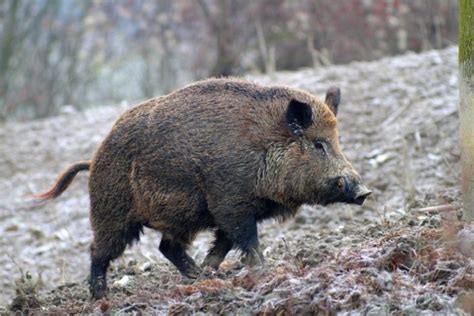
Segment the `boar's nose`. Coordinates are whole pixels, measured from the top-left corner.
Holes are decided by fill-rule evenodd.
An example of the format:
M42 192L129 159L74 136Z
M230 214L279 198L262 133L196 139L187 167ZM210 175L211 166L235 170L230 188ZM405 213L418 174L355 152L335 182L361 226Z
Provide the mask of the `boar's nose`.
M370 190L365 186L361 184L357 184L357 185L354 191L355 191L354 203L360 205L362 205L367 197L373 192Z

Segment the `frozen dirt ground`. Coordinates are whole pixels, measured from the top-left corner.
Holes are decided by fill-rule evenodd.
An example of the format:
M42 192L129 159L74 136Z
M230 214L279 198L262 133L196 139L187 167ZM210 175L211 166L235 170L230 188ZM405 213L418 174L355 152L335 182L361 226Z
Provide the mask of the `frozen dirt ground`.
M109 300L99 302L90 302L87 290L91 233L88 216L87 172L80 174L66 192L54 202L36 206L26 196L49 187L63 168L74 161L88 159L125 106L103 107L25 123L11 122L0 126L0 222L1 272L0 312L11 310L54 312L198 313L289 314L313 313L328 314L341 313L384 314L447 313L462 314L461 305L467 312L474 311L472 290L474 286L472 251L472 227L458 220L460 201L459 185L460 153L458 144L457 89L457 49L453 47L444 50L386 58L372 62L363 62L249 78L267 84L283 84L307 90L322 97L329 86L336 85L343 90L338 122L343 150L374 193L363 207L342 205L302 207L296 218L283 223L269 221L260 226L261 245L267 260L264 268L242 268L237 253L231 253L218 272L207 272L195 283L182 279L171 265L158 251L159 233L147 229L139 243L114 262L109 273ZM188 252L200 263L210 242L210 234L202 233ZM420 211L424 206L451 205L447 210Z

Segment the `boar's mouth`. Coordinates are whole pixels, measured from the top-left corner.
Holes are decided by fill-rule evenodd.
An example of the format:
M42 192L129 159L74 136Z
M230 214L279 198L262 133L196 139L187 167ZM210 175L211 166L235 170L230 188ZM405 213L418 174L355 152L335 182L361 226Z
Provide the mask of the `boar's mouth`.
M373 192L363 185L359 185L359 188L354 199L354 204L361 205L363 204L366 198L372 194L372 193Z
M367 197L371 195L372 191L370 191L367 187L356 180L352 180L346 177L337 177L330 180L326 188L327 188L325 192L319 196L317 204L326 205L334 203L342 203L362 205L365 201Z

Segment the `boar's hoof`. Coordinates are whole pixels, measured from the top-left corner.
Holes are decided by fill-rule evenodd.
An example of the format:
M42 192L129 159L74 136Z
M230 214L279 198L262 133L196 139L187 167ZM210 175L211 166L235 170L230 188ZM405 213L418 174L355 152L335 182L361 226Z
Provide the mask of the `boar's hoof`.
M103 278L96 278L96 279L92 281L90 286L90 290L92 297L94 300L98 300L104 298L106 295L107 286L106 285L106 280Z
M208 255L204 260L201 265L201 267L209 267L215 270L217 270L222 262L223 261L222 256L216 255Z
M190 279L198 279L202 272L202 271L198 266L194 265L190 265L183 274L186 277Z
M242 259L242 263L247 266L253 267L254 266L263 266L264 264L264 258L262 252L258 249L252 248L254 249L252 249L245 253Z

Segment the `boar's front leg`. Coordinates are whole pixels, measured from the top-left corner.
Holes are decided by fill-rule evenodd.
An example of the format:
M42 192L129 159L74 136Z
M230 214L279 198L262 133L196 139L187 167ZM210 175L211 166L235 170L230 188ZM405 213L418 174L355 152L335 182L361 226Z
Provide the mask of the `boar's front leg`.
M259 248L259 244L256 218L253 214L253 206L247 206L243 207L241 205L216 209L213 213L216 224L220 230L222 230L231 241L233 245L242 251L244 255L243 260L244 264L252 266L255 265L263 265L263 256Z
M184 276L195 279L199 276L201 272L200 268L196 265L194 261L186 252L186 245L184 245L178 241L173 240L173 238L163 235L162 239L160 243L159 249L166 258L171 261L180 272Z
M231 250L232 246L232 242L226 235L222 230L219 229L215 231L215 240L213 246L212 246L202 264L203 267L208 266L214 269L218 269L220 265L229 251Z

